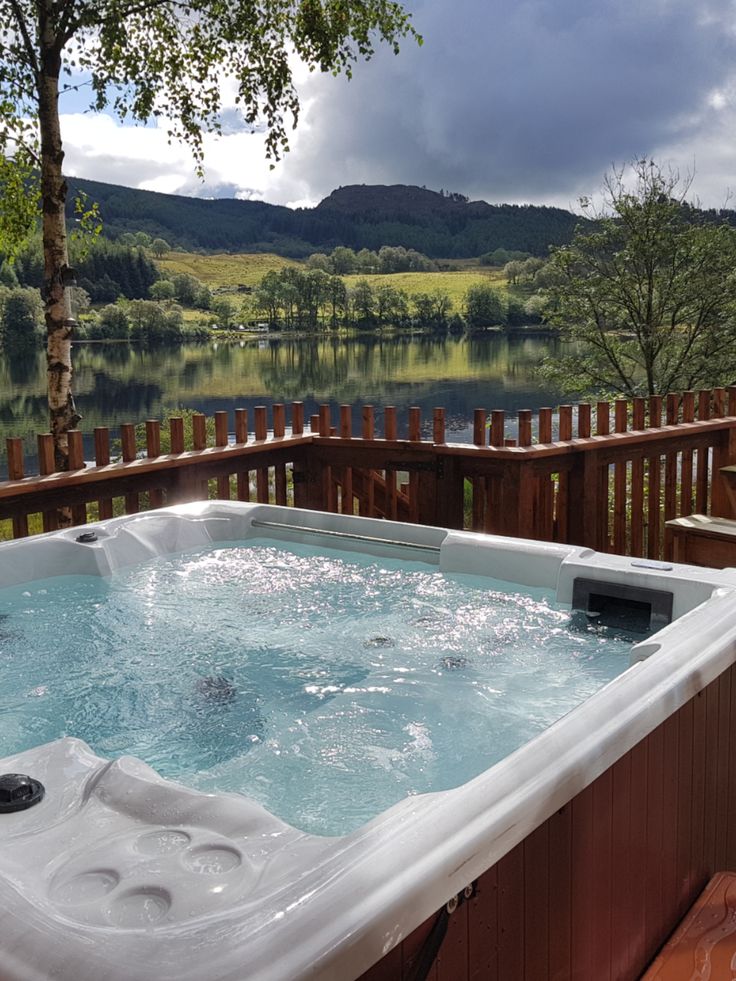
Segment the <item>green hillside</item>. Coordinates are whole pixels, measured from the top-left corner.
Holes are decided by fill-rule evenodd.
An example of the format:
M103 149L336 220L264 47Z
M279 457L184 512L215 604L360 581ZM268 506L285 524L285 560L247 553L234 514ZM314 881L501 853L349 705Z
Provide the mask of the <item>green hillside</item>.
M579 217L562 209L529 205L493 205L407 185L345 187L334 191L315 208L294 210L257 201L191 198L139 190L70 177L71 191L82 190L99 204L107 236L114 238L126 231L144 231L154 237L163 237L175 250L243 253L270 252L299 259L315 251L329 252L336 246L377 249L384 245L403 245L435 258L471 258L501 248L545 256L550 245L568 243ZM75 193L69 195L70 217Z

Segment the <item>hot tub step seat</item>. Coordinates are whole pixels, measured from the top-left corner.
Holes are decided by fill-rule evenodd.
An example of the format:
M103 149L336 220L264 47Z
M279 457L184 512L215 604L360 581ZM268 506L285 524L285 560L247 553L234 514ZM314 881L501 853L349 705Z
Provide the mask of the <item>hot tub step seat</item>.
M736 567L736 521L724 518L697 514L666 521L665 538L665 553L667 558L677 562L713 568Z
M702 978L727 979L733 977L733 966L736 953L736 872L719 872L713 877L651 966L642 977L641 981L689 981Z

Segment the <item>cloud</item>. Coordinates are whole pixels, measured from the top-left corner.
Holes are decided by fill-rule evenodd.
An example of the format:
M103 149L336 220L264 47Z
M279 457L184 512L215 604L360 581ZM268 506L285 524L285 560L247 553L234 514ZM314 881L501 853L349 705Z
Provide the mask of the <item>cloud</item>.
M640 155L654 155L686 170L696 168L695 190L704 204L721 205L736 164L734 76L736 37L729 0L652 0L645 5L629 0L518 0L513 5L499 0L417 0L412 6L415 24L426 39L421 49L406 40L398 57L381 48L370 63L357 65L353 81L300 73L303 118L291 142L293 151L271 171L265 159L263 133L247 133L229 104L222 138L206 137L207 182L197 183L190 154L179 146L169 146L162 129L120 127L107 117L70 113L63 120L69 173L158 190L211 196L261 197L274 203L315 202L339 185L354 183L409 183L461 192L491 201L536 201L572 206L580 194L593 192L610 166Z

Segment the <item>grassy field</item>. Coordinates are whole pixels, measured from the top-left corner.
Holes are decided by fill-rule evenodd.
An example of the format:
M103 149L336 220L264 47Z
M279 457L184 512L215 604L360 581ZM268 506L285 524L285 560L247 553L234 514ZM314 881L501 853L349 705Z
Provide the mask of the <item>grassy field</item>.
M157 262L164 273L188 273L199 279L212 289L233 290L239 285L254 287L268 271L281 269L287 266L299 266L304 264L270 254L231 254L201 255L193 253L172 252ZM360 278L367 278L372 286L376 287L384 283L406 291L409 295L443 290L449 294L457 311L461 308L464 295L469 287L478 283L488 283L505 292L507 288L507 281L502 270L480 266L472 260L462 260L463 268L450 271L436 272L399 273L388 275L373 275L366 277L351 275L343 277L347 286L352 287ZM455 265L461 260L452 260Z
M287 266L300 265L292 260L269 254L228 254L202 255L194 253L170 252L163 258L156 261L163 272L171 274L186 273L193 275L212 289L221 288L234 288L240 285L255 287L265 274L272 270L279 270Z
M507 290L507 281L501 270L477 266L460 271L395 273L388 275L373 275L366 277L352 275L343 277L348 287L353 287L359 279L366 278L374 288L385 283L395 288L404 290L410 295L421 293L431 294L439 290L446 292L453 302L455 310L459 311L462 306L463 298L469 287L482 283L490 285L502 292Z

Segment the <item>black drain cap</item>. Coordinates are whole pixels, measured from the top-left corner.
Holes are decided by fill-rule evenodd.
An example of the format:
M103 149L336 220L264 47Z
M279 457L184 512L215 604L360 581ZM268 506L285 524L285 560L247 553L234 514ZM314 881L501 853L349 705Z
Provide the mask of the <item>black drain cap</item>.
M95 532L86 532L81 534L76 537L76 541L82 543L91 543L96 542L98 538Z
M0 813L10 813L27 809L40 802L45 794L45 788L39 781L25 774L7 773L0 776Z

